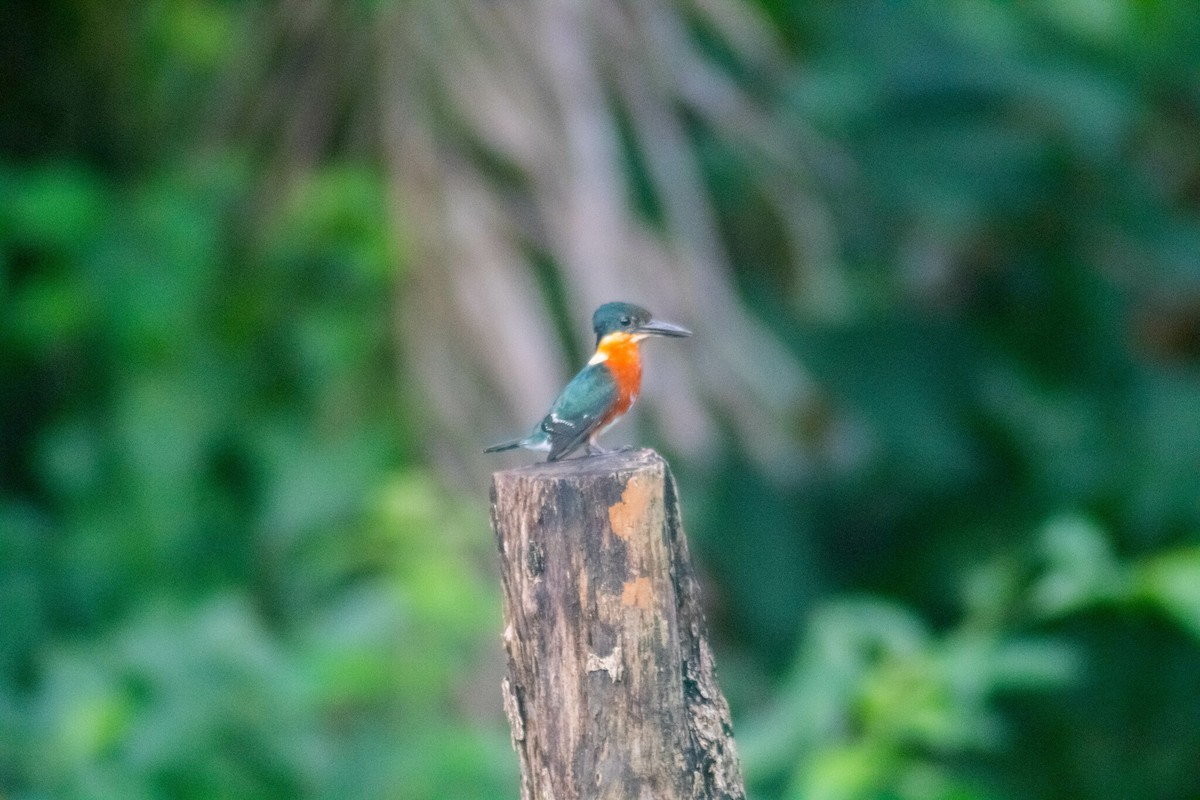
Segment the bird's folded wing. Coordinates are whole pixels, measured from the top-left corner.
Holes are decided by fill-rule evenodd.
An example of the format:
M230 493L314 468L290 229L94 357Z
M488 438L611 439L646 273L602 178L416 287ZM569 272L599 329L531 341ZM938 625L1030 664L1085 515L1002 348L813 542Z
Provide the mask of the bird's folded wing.
M616 403L619 395L617 384L611 372L604 363L586 366L564 389L541 424L549 439L550 445L549 461L554 461L568 455L584 443L590 435L597 430Z

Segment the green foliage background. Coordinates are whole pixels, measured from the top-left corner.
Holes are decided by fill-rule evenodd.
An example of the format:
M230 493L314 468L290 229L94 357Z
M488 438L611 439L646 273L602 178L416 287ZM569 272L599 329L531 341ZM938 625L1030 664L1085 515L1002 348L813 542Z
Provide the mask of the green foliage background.
M800 478L768 473L726 432L712 461L676 459L688 527L708 581L720 668L755 798L1185 799L1200 796L1200 491L1200 17L1190 3L1074 0L1039 7L995 2L841 3L758 1L788 51L788 74L761 99L780 119L799 118L848 155L852 170L829 169L818 189L830 200L846 293L837 309L800 311L786 300L800 290L739 154L695 131L744 302L812 370L837 430L808 420L794 432L817 466ZM21 9L1 33L0 149L0 796L7 798L513 798L516 768L497 700L499 612L482 488L469 489L431 467L426 398L396 344L394 318L415 266L391 211L381 160L349 145L279 181L255 141L196 144L205 113L188 112L199 86L228 67L254 9L205 0L178 0L104 8L82 1Z

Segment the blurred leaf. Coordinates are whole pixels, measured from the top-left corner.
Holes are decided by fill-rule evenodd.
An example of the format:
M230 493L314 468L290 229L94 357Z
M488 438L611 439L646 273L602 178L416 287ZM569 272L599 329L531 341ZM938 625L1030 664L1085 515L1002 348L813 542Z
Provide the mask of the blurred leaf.
M236 12L220 3L204 2L200 0L171 0L170 2L160 3L152 17L152 32L175 58L183 59L192 66L215 70L224 65L232 50L231 41L236 41L241 21Z
M1195 636L1200 637L1200 547L1192 547L1164 553L1140 562L1134 566L1132 573L1133 592L1135 596L1155 604Z
M1030 601L1034 610L1041 615L1056 616L1068 613L1090 605L1120 599L1127 590L1127 578L1123 568L1116 559L1102 530L1084 518L1072 516L1062 516L1048 522L1043 529L1041 543L1042 553L1046 563L1045 571L1031 590Z
M33 170L21 170L0 165L0 234L25 246L45 250L59 256L78 250L90 242L102 228L106 217L108 194L101 178L72 161L61 161Z
M362 166L347 164L328 168L305 177L289 194L282 206L269 237L269 257L286 262L307 261L316 258L329 260L336 269L320 273L321 278L360 282L375 288L395 275L399 262L388 219L385 186L377 175Z

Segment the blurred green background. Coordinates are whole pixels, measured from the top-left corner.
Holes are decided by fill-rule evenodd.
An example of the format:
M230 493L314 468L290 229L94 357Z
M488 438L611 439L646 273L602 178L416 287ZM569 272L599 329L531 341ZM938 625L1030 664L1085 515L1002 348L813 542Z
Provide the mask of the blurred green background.
M68 0L6 6L0 33L0 683L0 797L10 800L109 798L516 798L516 766L500 705L499 593L486 514L487 472L530 457L483 458L480 447L527 428L587 354L589 311L602 300L630 299L697 330L687 344L651 347L647 394L616 439L657 446L674 464L752 797L764 800L1196 799L1200 794L1200 18L1190 1L1068 0L1053 3L722 0L570 4L539 0L284 2Z

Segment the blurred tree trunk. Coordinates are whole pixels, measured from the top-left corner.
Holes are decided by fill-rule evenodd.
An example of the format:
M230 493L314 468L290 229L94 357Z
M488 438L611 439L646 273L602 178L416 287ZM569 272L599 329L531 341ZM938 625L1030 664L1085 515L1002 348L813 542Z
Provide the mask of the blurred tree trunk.
M694 327L704 354L702 370L654 353L643 400L671 446L692 454L713 442L717 416L767 465L797 467L796 422L813 407L809 379L794 357L742 308L734 288L728 250L701 155L699 128L746 160L746 174L762 185L765 225L778 225L804 289L796 301L836 308L840 277L832 227L808 166L823 148L807 130L772 119L730 70L698 45L697 28L716 38L754 79L769 84L785 61L772 29L750 4L727 0L591 3L527 0L397 5L381 28L386 38L382 81L386 148L405 234L417 267L401 298L400 337L413 372L441 415L444 442L458 440L460 454L538 418L590 343L589 314L599 303L616 299L631 300Z
M642 404L672 448L695 455L715 442L718 419L762 465L794 472L806 463L796 433L817 408L809 378L792 353L744 309L735 289L733 261L709 160L715 145L756 197L755 236L780 243L795 292L782 300L801 310L834 313L845 305L845 284L834 228L815 167L838 170L845 160L795 118L781 119L760 99L783 87L787 58L772 27L755 4L729 0L588 3L553 0L395 2L372 6L289 0L260 13L260 25L217 93L222 104L209 115L218 131L260 147L299 173L321 160L362 153L383 163L394 201L396 236L409 268L399 284L397 334L407 386L426 397L438 445L430 455L450 472L474 472L479 443L524 427L539 416L590 347L589 315L599 303L617 299L637 302L695 329L704 367L652 353Z

